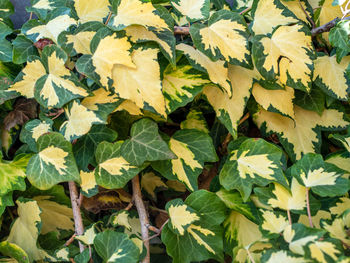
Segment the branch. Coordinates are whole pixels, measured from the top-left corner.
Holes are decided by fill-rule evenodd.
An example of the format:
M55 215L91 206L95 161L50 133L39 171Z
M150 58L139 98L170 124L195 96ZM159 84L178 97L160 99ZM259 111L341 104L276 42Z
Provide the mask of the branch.
M133 195L133 199L138 212L139 217L141 225L141 233L144 244L146 248L147 253L145 258L143 259L142 263L150 263L149 239L149 234L148 229L149 221L146 209L142 199L142 196L140 186L139 176L137 174L132 180Z
M84 233L84 229L80 208L79 196L77 188L75 184L75 182L72 181L68 182L70 195L70 196L72 207L74 220L75 228L75 233L77 236L85 234ZM81 252L83 252L85 248L83 244L79 242L80 253Z
M319 27L312 29L311 32L312 36L316 36L317 35L325 32L329 32L333 27L335 27L338 22L342 20L349 20L350 18L350 17L347 17L343 19L339 19L338 17L331 21Z
M186 26L186 27L175 26L174 29L174 34L177 35L188 35L190 34L189 29L190 28Z

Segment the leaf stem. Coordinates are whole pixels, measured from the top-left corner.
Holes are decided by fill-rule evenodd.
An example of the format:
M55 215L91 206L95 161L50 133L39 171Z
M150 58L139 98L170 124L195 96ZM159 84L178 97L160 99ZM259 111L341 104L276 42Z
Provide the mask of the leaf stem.
M112 12L109 12L109 14L105 23L106 26L109 22L111 18L112 14Z
M142 263L150 263L149 239L149 234L148 229L149 221L146 209L142 199L141 189L140 186L139 175L136 175L132 180L133 198L135 205L137 209L140 221L141 227L141 233L144 243L147 252L145 257L142 261Z
M312 219L311 214L310 207L309 194L310 188L306 188L306 199L307 207L307 211L309 222L310 227L313 227Z
M151 237L148 238L148 240L150 240L160 235L165 225L168 223L169 219L167 219L162 225L158 230L157 228L156 234L151 236Z
M84 228L81 214L79 200L79 196L77 188L75 182L71 181L69 182L68 183L69 189L71 202L72 206L74 220L75 228L75 233L77 236L85 234L84 233ZM83 244L79 241L79 246L80 252L83 252L85 248Z
M247 253L248 256L251 262L251 263L255 263L255 261L250 252L249 249L246 249Z
M253 8L251 7L249 7L245 9L238 14L243 15L248 12Z
M288 220L290 225L292 225L292 220L290 211L288 208L287 212Z

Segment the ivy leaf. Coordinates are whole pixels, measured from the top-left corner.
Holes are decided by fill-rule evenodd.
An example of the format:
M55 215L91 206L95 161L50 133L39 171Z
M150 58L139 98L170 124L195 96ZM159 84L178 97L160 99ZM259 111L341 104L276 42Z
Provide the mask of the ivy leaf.
M78 240L82 242L86 245L93 245L93 242L95 238L98 233L98 232L96 228L96 223L95 223L90 226L86 228L83 235L79 235L75 238Z
M121 154L130 164L138 166L142 165L146 161L152 161L173 159L177 157L169 150L169 149L166 143L163 141L158 132L158 128L157 124L153 121L149 119L141 119L133 124L131 128L130 134L131 138L125 141L121 147Z
M81 183L80 185L82 194L87 197L91 197L95 195L99 192L98 190L98 186L96 182L95 176L95 172L93 171L86 172L82 170L81 169L80 174Z
M5 62L11 62L12 60L13 53L12 50L13 48L11 42L5 39L1 40L0 38L0 61Z
M26 7L27 12L32 12L36 14L39 18L44 20L46 19L48 14L58 7L60 7L65 6L66 2L65 0L32 0L31 3L33 5Z
M76 21L70 16L70 9L65 7L60 7L62 8L57 8L50 12L47 18L48 23L44 24L43 22L34 19L30 20L23 25L21 29L21 32L34 42L36 42L41 39L48 38L57 43L57 40L60 33L67 30L71 25L76 25Z
M150 31L143 26L139 25L132 25L125 28L126 35L129 37L132 42L138 43L142 43L148 41L154 41L158 43L161 50L164 55L169 61L173 65L175 65L175 61L176 57L175 50L176 40L172 31L166 30L158 30Z
M7 36L13 32L13 31L8 25L3 22L2 21L0 17L0 40L2 40L6 38L6 36Z
M166 21L162 18L161 11L157 9L153 6L151 2L144 2L140 0L121 0L116 3L120 4L117 7L117 15L111 19L109 24L116 30L121 30L130 25L141 25L149 29L153 28L158 29L168 30L172 31Z
M261 262L266 263L271 263L276 261L276 260L280 261L281 259L283 262L298 263L304 263L305 261L304 257L301 257L290 252L291 251L281 250L275 250L270 249L270 250L265 251L261 258Z
M179 13L183 16L185 16L188 21L191 22L195 22L199 20L205 20L209 17L210 5L210 1L208 0L171 0L170 2L173 8Z
M237 151L231 152L220 173L220 183L228 190L237 189L241 194L245 202L248 199L251 192L253 184L264 186L268 184L272 181L277 182L287 187L287 183L284 177L282 166L282 158L283 152L277 147L269 143L262 139L254 140L256 139L248 139L243 142Z
M280 26L272 33L271 37L263 36L257 36L253 41L253 47L252 52L254 61L257 68L261 75L267 79L265 80L274 81L278 77L281 83L290 87L306 91L310 91L311 87L311 75L313 68L313 52L310 31L303 26L298 24L291 26Z
M306 110L313 111L317 112L320 115L322 115L323 111L325 108L325 95L321 90L314 86L313 86L311 90L311 92L304 92L299 90L295 90L295 95L294 104Z
M95 175L97 184L105 188L110 189L115 189L124 187L126 183L139 173L143 169L132 165L125 160L121 155L121 150L122 142L111 143L105 142L101 142L97 147L95 154L96 160L98 164L95 170Z
M170 65L165 69L162 83L163 89L162 89L166 104L167 111L170 113L174 112L177 108L185 106L195 98L195 96L201 92L204 85L209 83L210 81L206 79L200 74L196 73L190 65L185 65L177 66L174 70Z
M338 130L346 127L350 124L344 120L344 115L340 111L333 109L325 109L320 117L316 112L305 110L297 106L294 106L295 117L294 121L279 114L266 111L262 109L257 112L254 116L255 121L263 133L268 134L276 133L284 148L293 161L301 158L303 154L311 152L319 152L321 140L320 131L323 130Z
M1 217L4 212L6 208L6 207L10 206L14 206L13 200L12 197L12 192L10 192L4 195L0 195L0 215ZM1 247L1 242L0 245ZM1 253L1 248L0 251Z
M65 67L65 64L68 58L64 51L55 45L54 45L44 47L42 54L42 59L37 58L29 62L20 75L16 79L17 82L8 90L14 90L28 98L32 98L35 96L36 100L44 107L50 107L59 108L71 100L81 97L87 96L88 92L79 83L79 81L76 76Z
M222 10L212 14L208 22L208 26L201 24L195 24L190 27L190 32L195 46L206 55L213 60L217 60L223 58L231 64L236 64L247 67L251 67L251 62L248 38L249 34L247 28L244 18L240 15L227 10Z
M254 79L259 79L259 73L255 70L251 70L238 66L229 65L228 72L229 79L231 80L232 86L232 91L234 95L230 98L228 94L221 91L213 85L208 85L203 89L203 94L214 109L217 117L225 126L235 139L237 136L237 130L238 124L244 112L246 104L250 96L250 91L253 85Z
M163 189L168 189L168 186L163 182L159 176L156 176L154 172L150 172L143 174L141 180L141 187L146 193L150 195L153 200L157 200L156 191L160 189L165 190Z
M350 89L350 85L349 76L350 72L348 68L350 61L350 56L345 56L339 64L338 63L335 56L327 57L329 56L318 56L314 63L315 67L314 72L314 81L316 85L320 87L324 91L331 96L339 100L347 100Z
M52 131L52 127L53 121L49 119L47 119L43 121L37 119L27 122L21 132L20 138L22 142L27 143L29 147L33 152L37 151L36 146L36 141L37 143L39 137L44 134Z
M77 101L73 101L72 103L68 104L65 110L66 115L68 120L63 123L60 128L60 131L69 142L80 137L88 133L94 124L103 124L104 122L92 111L88 109L82 105Z
M78 139L76 143L73 146L73 150L78 168L81 170L87 170L88 164L91 164L94 160L94 154L97 147L99 143L103 141L112 142L116 140L118 136L117 132L109 128L104 125L93 125L90 131L85 135Z
M29 56L37 56L39 55L37 50L32 41L27 38L23 35L18 35L14 41L12 42L13 46L13 63L17 64L21 64L25 62L26 62Z
M225 217L225 206L215 194L204 190L200 190L190 194L183 204L177 199L179 203L175 204L170 203L167 207L178 211L181 210L183 215L195 211L200 219L195 222L184 217L179 214L172 214L172 224L180 228L181 225L186 228L182 235L173 233L173 229L168 222L163 229L161 237L167 248L167 252L173 259L173 263L188 263L194 261L204 261L210 258L213 258L219 260L223 260L223 256L222 229L220 225L223 221ZM194 222L187 226L189 221Z
M20 197L16 202L18 209L17 209L19 217L15 220L13 224L9 235L6 241L14 244L18 246L26 252L29 258L30 262L34 261L47 259L52 261L52 257L49 256L46 251L43 250L37 246L37 240L40 233L41 221L40 214L41 216L41 211L36 201Z
M134 263L138 262L139 258L139 254L140 252L138 248L129 238L126 234L122 233L115 232L111 230L107 230L103 232L98 234L97 234L94 240L94 246L96 251L103 260L103 262L108 262L115 263L113 262L128 263Z
M347 171L348 174L350 174L350 163L349 161L350 157L350 153L349 153L345 151L340 151L342 152L338 152L328 155L324 162L327 162L333 164L337 166L343 170Z
M349 23L346 21L339 21L336 26L331 29L329 33L329 41L332 46L337 48L336 53L336 58L338 63L340 63L344 56L348 53L349 53L350 49L349 39L348 32Z
M202 131L206 133L209 133L208 126L206 120L203 115L202 112L196 109L191 109L189 113L187 115L185 120L181 122L180 127L182 129L196 129L200 131Z
M252 9L251 13L254 18L251 28L255 35L259 35L260 34L265 35L273 32L273 29L281 25L286 25L291 24L299 22L298 21L293 13L287 8L278 0L261 0L259 1L255 0Z
M348 128L347 134L343 135L339 134L331 134L329 137L334 139L342 143L342 144L346 150L346 151L350 153L350 128Z
M350 245L350 240L346 231L347 231L347 227L348 225L345 219L343 218L339 217L330 222L324 221L321 223L322 227L323 228L328 232L332 238L335 238L343 242L343 244Z
M160 76L160 67L157 60L158 49L145 47L140 47L133 50L131 57L136 66L133 68L122 65L114 65L112 72L114 82L113 87L116 94L123 99L128 99L135 103L139 108L148 110L162 116L166 116L165 101L162 92L162 86Z
M19 263L30 263L29 258L27 254L22 248L15 244L11 243L7 241L4 241L0 243L0 251L3 255L8 256L15 260Z
M114 65L117 64L124 65L131 68L135 68L135 66L130 55L131 44L127 39L127 37L119 37L112 32L104 28L103 28L97 32L91 41L90 48L92 55L87 54L79 58L76 64L77 70L81 73L89 77L97 82L102 84L105 88L109 88L109 83L112 79L112 70ZM106 56L108 59L106 60Z
M345 171L332 164L323 161L322 155L310 153L305 155L297 162L290 168L292 176L296 177L300 184L301 184L308 188L311 188L312 191L317 194L324 197L328 196L330 197L342 195L346 193L349 189L349 185L346 179L341 177L344 175Z
M213 143L209 135L208 134L198 130L191 129L189 130L180 130L174 133L168 144L170 149L177 157L177 159L153 162L152 167L161 174L167 178L172 180L176 179L184 183L190 191L194 191L198 189L197 178L202 171L203 170L204 162L216 162L217 157Z
M22 154L15 157L14 161L10 161L0 160L0 196L3 196L15 190L24 191L26 187L25 180L26 175L25 174L25 169L31 156L32 155L26 154ZM0 154L0 157L2 157L2 154Z
M56 184L67 181L79 181L80 179L79 174L72 151L72 147L70 142L66 141L62 135L58 133L48 133L50 134L45 134L40 137L37 142L37 148L39 152L32 157L29 161L26 172L28 180L36 187L42 190L45 190L50 188Z
M263 222L261 226L261 228L271 234L279 234L284 231L284 230L289 224L289 223L286 217L280 214L275 213L277 212L270 211L264 210L266 211L262 211Z
M230 98L232 95L232 89L230 80L228 77L228 70L224 62L220 60L215 62L211 60L205 55L191 46L186 44L182 43L176 46L177 50L183 51L185 55L188 59L191 65L196 69L208 74L209 78L212 82L221 86Z
M312 1L301 0L300 2L298 1L294 1L282 0L281 3L287 7L298 19L312 26L308 18L309 17L313 17L313 11L312 2L316 2L311 0ZM316 6L315 10L317 8ZM317 1L319 0L315 0Z
M109 1L107 0L78 0L74 1L74 7L76 11L79 18L79 23L83 23L91 21L96 21L103 22L103 18L104 18L108 15L109 11Z
M257 102L266 110L272 112L276 112L293 119L294 117L294 107L293 103L294 95L294 89L287 86L283 90L275 89L277 90L267 89L263 88L259 83L255 83L252 90L252 94Z

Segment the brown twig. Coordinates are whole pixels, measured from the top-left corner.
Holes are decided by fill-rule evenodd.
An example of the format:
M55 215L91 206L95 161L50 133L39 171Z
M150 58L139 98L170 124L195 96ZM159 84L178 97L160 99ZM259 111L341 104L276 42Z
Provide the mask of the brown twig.
M66 242L64 245L64 246L68 246L75 240L76 234L73 234Z
M247 253L247 254L251 262L251 263L255 263L255 261L249 250L249 248L246 249Z
M306 188L306 197L307 211L309 222L310 227L313 227L312 217L311 214L310 207L309 194L310 188Z
M32 20L33 14L33 12L30 12L29 20Z
M156 234L151 236L151 237L148 238L148 240L150 240L160 235L165 225L168 223L169 219L167 219L162 225L159 229L155 229L157 228L153 227L154 230L151 230L157 233Z
M253 8L251 7L249 7L245 9L238 14L242 15L248 12Z
M316 36L317 35L325 32L329 32L333 27L335 27L338 22L342 20L340 19L338 17L323 25L313 29L311 31L312 36ZM349 20L350 18L350 17L345 17L343 20Z
M292 225L292 222L290 210L287 210L287 213L289 224Z
M151 206L148 206L150 209L155 211L168 214L168 212L166 210L160 209L156 207L149 205Z
M133 202L130 202L126 208L124 210L128 211L129 210L133 207Z
M174 29L174 34L177 35L188 35L190 34L189 29L190 28L186 26L186 27L175 26Z
M148 224L149 226L149 221L146 209L142 199L139 177L137 174L132 180L133 198L135 205L137 209L140 221L141 227L141 231L142 239L144 242L145 247L147 252L145 257L142 261L142 263L150 263L149 239L149 232L147 226Z
M302 4L300 0L298 0L300 6L307 18L310 23L311 23L312 27L313 28L317 27L316 26L314 22L306 11Z
M84 228L81 214L80 209L79 200L79 196L77 188L75 182L72 181L68 182L70 195L70 196L72 207L74 220L75 228L75 234L79 236L84 234ZM85 248L83 244L79 242L80 253L81 252L83 252Z
M111 18L112 14L112 12L109 12L109 14L105 23L106 26L109 22Z

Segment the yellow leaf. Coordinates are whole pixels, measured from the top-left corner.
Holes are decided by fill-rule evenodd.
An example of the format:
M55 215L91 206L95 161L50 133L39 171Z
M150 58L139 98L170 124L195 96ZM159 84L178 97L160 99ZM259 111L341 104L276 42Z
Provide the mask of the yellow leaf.
M186 205L181 205L173 206L175 205L170 205L168 209L169 215L169 219L170 217L172 227L178 231L180 235L184 235L185 231L184 226L187 226L194 222L199 220L200 219L198 215L187 210L188 206Z
M215 86L211 85L204 87L203 92L207 99L214 109L218 118L224 123L226 127L233 136L237 136L237 126L240 120L243 115L246 103L250 95L250 90L252 87L254 79L260 79L259 73L255 70L251 70L244 68L240 66L236 66L230 65L228 73L229 78L232 84L232 90L233 96L230 98L227 93L223 92Z
M338 64L336 60L336 56L319 56L314 63L314 78L313 76L314 81L320 81L319 86L338 99L347 100L348 96L349 85L348 80L346 76L346 71L349 65L350 61L350 56L345 56L347 57L342 58L341 62Z
M33 5L32 6L33 8L38 9L50 10L52 9L51 4L49 1L50 0L40 0Z
M161 188L166 189L168 188L166 184L162 181L160 177L156 176L153 172L149 172L142 175L141 184L142 189L143 189L154 199L156 199L156 195L155 192L156 188Z
M95 224L93 224L93 225L86 229L83 235L79 235L74 238L82 242L87 245L92 245L93 243L93 241L97 234L95 228Z
M67 44L72 43L73 43L73 47L77 53L86 54L91 54L90 45L91 41L94 36L96 32L90 31L82 31L84 32L80 32L74 35L68 35L67 38Z
M277 198L273 199L269 199L268 202L271 206L275 208L279 208L285 210L303 210L306 205L306 188L298 183L298 181L294 178L292 179L291 188L291 192L290 192L281 185L276 183L274 183L275 188L272 192L275 196Z
M289 248L292 252L300 255L304 255L304 253L305 253L303 248L307 243L316 241L316 240L320 238L316 235L311 235L301 238L297 239L293 241L293 240L295 236L295 230L292 229L292 225L288 225L285 229L283 233L283 236L286 242L289 243Z
M329 224L325 222L324 221L322 225L325 230L329 232L331 237L335 238L340 240L347 245L350 246L350 240L348 235L346 231L346 227L347 227L344 220L341 218L336 218Z
M293 104L294 94L294 90L286 85L285 90L272 90L266 89L257 83L255 83L252 90L252 93L257 103L258 103L266 110L272 111L275 110L284 115L289 117L294 118L294 111Z
M241 62L246 62L246 55L249 56L250 52L248 49L248 39L241 33L247 31L244 25L235 21L228 19L221 19L207 27L205 27L199 30L199 35L201 38L201 42L204 46L204 50L209 50L214 57L218 49L226 61L230 62L233 60L237 60Z
M68 29L71 25L76 25L76 21L68 15L61 15L51 20L45 25L40 25L32 28L26 32L27 35L38 34L35 39L37 41L43 38L48 38L57 43L57 39L60 33Z
M43 163L47 164L45 165L50 165L54 166L55 170L61 175L65 174L68 167L66 165L66 161L65 159L68 155L68 153L63 150L52 145L39 152L38 155L40 160L41 170L44 170Z
M173 173L177 176L177 179L184 183L191 191L195 191L194 190L184 169L183 163L190 167L193 171L197 168L203 169L201 168L203 168L201 164L196 160L194 159L195 157L194 153L189 149L185 143L176 140L172 138L171 138L169 142L169 147L172 152L179 158L175 159L172 159L171 161Z
M139 48L132 52L132 58L137 68L132 68L122 65L115 65L113 68L112 74L114 82L113 86L115 91L119 96L120 98L132 100L139 108L147 108L152 107L154 111L162 116L166 116L165 107L165 101L162 93L162 89L160 77L160 68L157 59L158 49L143 49Z
M80 185L81 189L83 193L87 193L91 190L96 188L97 186L96 182L95 177L94 171L88 172L80 171L81 184Z
M296 106L294 108L295 116L294 121L279 114L266 111L262 109L254 115L254 118L259 127L266 123L266 132L277 132L280 137L288 141L289 144L293 145L293 151L297 160L301 158L302 154L312 153L316 152L315 144L319 144L319 140L317 133L314 129L317 127L335 128L333 127L346 127L350 124L343 119L343 113L333 109L324 110L321 116L315 112L306 110Z
M65 108L66 115L68 120L61 125L60 130L64 132L64 137L68 140L72 140L72 138L80 137L80 136L84 135L89 132L93 124L104 123L96 115L94 112L81 105L77 101L73 101L70 108Z
M93 111L97 111L98 109L98 104L105 104L117 102L119 99L117 95L110 93L112 92L107 91L103 88L99 88L99 89L93 91L93 96L88 97L84 98L81 102L81 106L82 105L88 109Z
M118 7L118 11L117 15L113 18L112 22L113 26L118 27L126 27L130 25L141 25L146 27L163 28L170 30L168 25L166 23L161 17L156 14L156 10L153 6L151 2L143 2L139 0L121 0Z
M280 262L289 263L305 263L305 259L301 257L297 257L289 256L286 251L281 250L279 251L271 254L271 255L267 262L268 263L282 263Z
M78 16L81 23L83 23L91 21L97 21L102 22L104 17L108 16L109 10L109 1L107 0L75 0L74 2L74 6Z
M324 168L320 168L315 170L310 170L306 176L304 172L303 171L300 175L301 178L305 186L309 188L316 186L329 185L335 185L335 183L336 179L342 174L338 174L335 172L326 172L325 173Z
M285 227L289 225L289 223L285 217L281 215L277 216L274 212L270 211L263 211L263 215L262 215L264 219L262 226L263 229L269 231L269 232L278 234L282 232L285 228Z
M346 197L341 197L339 202L336 203L336 206L331 207L330 210L331 214L339 216L343 214L346 210L350 209L350 198Z
M315 215L311 217L313 224L316 228L320 228L320 223L321 219L331 219L331 213L327 212L329 211L319 210ZM309 219L307 215L301 215L299 218L298 223L301 223L307 226L309 225Z
M131 45L126 37L120 38L116 38L114 35L106 37L100 41L97 48L92 57L92 62L95 67L95 71L100 77L100 81L103 86L108 87L108 80L112 78L112 72L113 66L117 64L127 66L125 67L136 68L131 58L130 53Z
M310 90L310 85L313 61L309 54L313 52L311 36L303 32L303 26L298 24L291 26L281 26L274 32L271 38L265 37L260 40L264 50L263 51L265 58L263 65L264 70L268 71L272 70L276 75L279 71L280 76L279 79L282 84L287 85L288 75L295 83L299 82L304 86L306 90Z
M311 244L308 246L310 250L311 254L311 257L319 262L324 263L328 263L329 261L325 258L325 254L332 258L333 260L337 260L338 256L335 254L340 254L340 251L336 249L335 245L329 242L315 241L315 242Z
M157 42L172 59L173 56L173 51L171 46L167 42L160 38L153 32L146 29L145 27L137 25L133 25L126 28L125 29L126 35L129 36L131 41L136 43L137 42L141 40L148 40Z
M167 186L172 189L178 192L185 192L186 190L186 186L182 183L176 180L168 180L166 183Z
M33 60L35 61L28 62L24 69L22 71L23 76L21 80L17 82L9 88L9 91L15 91L28 98L34 98L34 87L37 80L41 77L46 74L46 71L40 60Z
M325 162L333 164L344 170L348 172L348 174L345 174L344 177L349 178L350 170L350 166L349 157L344 157L341 155L337 154L329 157L325 160Z
M113 216L113 224L116 225L124 226L127 230L131 231L132 229L132 227L129 222L129 215L127 211L122 211Z
M115 111L120 111L124 110L128 112L129 114L134 115L143 115L143 114L140 108L136 106L136 104L130 100L125 100L117 107Z
M50 124L45 122L41 122L40 124L32 129L32 137L33 137L36 142L40 136L50 131L51 130L51 126Z
M177 49L184 52L189 58L189 59L193 61L200 66L205 69L208 74L211 81L216 84L220 85L227 93L230 98L232 95L232 90L231 83L228 77L228 69L224 66L225 62L219 60L215 62L210 60L209 58L198 50L195 49L191 46L181 43L176 46Z
M72 209L66 206L50 200L51 196L37 196L32 199L36 201L42 212L40 216L41 216L42 223L41 234L46 234L52 231L67 230L74 230L74 225L73 214Z
M284 0L283 3L290 11L292 11L295 16L299 19L307 23L310 23L305 13L306 12L310 18L312 18L312 14L307 10L307 7L304 1L298 1L300 0L294 1L292 1ZM303 8L302 9L300 5L302 5ZM308 0L308 2L312 2L309 0ZM320 0L315 0L318 1Z
M176 8L183 16L187 16L190 20L199 20L207 18L203 15L203 14L201 10L205 4L207 0L179 0L178 3L174 1L170 1L174 8Z
M264 0L259 0L255 11L253 24L252 29L256 35L261 34L265 35L272 32L274 28L280 25L285 25L298 22L298 20L289 15L285 15L285 10L284 6L276 6L275 3L280 1Z
M187 115L185 121L181 122L180 127L182 129L196 129L205 132L205 133L209 133L208 127L205 119L203 115L200 111L192 109Z

